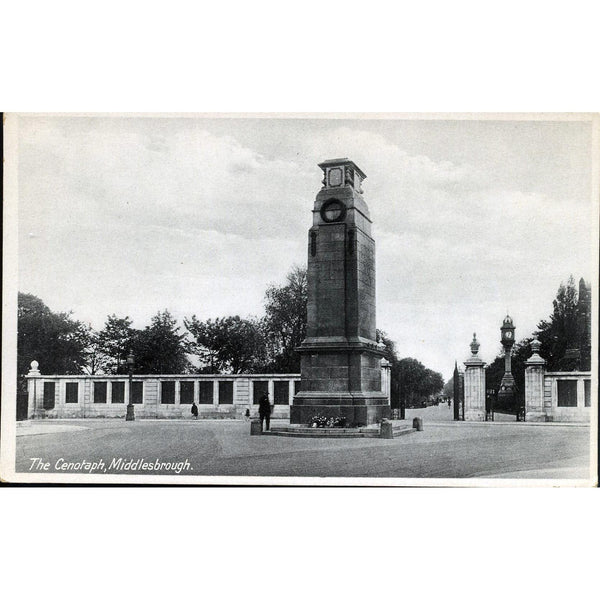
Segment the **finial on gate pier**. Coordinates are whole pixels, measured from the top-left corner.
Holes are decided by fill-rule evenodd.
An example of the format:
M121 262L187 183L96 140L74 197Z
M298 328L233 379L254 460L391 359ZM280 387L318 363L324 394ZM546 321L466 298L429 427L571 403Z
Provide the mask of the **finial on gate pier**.
M473 339L470 345L471 351L473 355L473 356L477 356L479 348L480 348L480 344L477 340L475 331L473 334Z
M28 373L28 376L40 376L41 374L39 370L39 365L38 361L34 360L30 363L30 369Z
M542 345L538 338L538 334L536 331L533 335L533 338L530 343L530 347L532 351L532 354L528 360L527 358L526 365L529 366L545 365L546 361L539 354Z

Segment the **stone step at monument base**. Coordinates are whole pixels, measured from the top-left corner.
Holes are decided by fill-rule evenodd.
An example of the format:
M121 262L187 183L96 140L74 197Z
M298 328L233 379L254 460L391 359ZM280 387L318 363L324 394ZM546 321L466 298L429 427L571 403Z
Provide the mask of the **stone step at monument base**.
M272 427L270 431L264 431L262 435L289 437L324 438L382 438L379 425L372 425L359 428L315 428L303 426L291 425ZM416 431L410 424L411 423L404 423L392 425L392 437L398 437Z
M393 430L393 437L398 437L405 434L412 433L417 431L417 429L408 425L401 427L393 427L392 432Z
M346 429L342 428L312 428L308 427L288 428L281 428L279 427L263 432L263 435L270 435L288 437L334 438L379 438L379 428Z

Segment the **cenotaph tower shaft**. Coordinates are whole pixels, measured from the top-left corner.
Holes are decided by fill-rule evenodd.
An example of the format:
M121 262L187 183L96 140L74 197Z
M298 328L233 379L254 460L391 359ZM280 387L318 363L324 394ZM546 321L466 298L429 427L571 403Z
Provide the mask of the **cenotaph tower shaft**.
M323 187L317 195L313 210L313 224L308 235L308 292L307 337L297 350L301 353L301 390L295 397L290 412L290 423L308 423L314 415L345 417L347 425L362 425L378 422L390 415L389 397L382 391L381 376L382 347L376 343L375 276L375 244L371 234L371 222L361 185L366 176L352 161L345 158L326 161L318 165L324 172Z

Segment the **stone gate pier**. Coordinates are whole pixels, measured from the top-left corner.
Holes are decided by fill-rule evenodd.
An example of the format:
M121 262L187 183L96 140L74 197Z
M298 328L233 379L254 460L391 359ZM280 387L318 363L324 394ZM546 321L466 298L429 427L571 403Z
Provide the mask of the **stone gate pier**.
M525 422L569 422L590 423L596 414L598 393L597 384L592 378L591 371L573 371L551 372L546 371L546 361L538 354L542 344L535 338L531 343L532 354L526 362L524 385L525 405ZM464 390L465 421L486 421L486 364L478 355L480 345L474 333L471 345L471 356L465 361Z
M470 345L472 356L464 362L465 367L464 382L465 421L485 421L485 395L486 391L485 370L486 363L479 357L478 353L480 345L474 332L472 341Z

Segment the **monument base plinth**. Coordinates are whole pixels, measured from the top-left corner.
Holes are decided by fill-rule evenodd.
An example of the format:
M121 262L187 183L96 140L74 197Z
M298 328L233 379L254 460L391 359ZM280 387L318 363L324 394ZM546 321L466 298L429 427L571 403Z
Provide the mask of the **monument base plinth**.
M467 421L485 421L485 411L477 409L466 409L464 420Z
M546 422L547 418L545 413L540 411L527 411L525 415L525 420L529 422Z
M335 394L317 393L312 394L300 392L294 399L294 403L290 408L290 424L308 424L314 416L335 417L345 417L347 427L363 426L378 423L391 417L391 410L388 399L384 394L378 393Z

